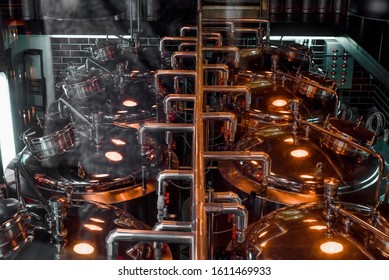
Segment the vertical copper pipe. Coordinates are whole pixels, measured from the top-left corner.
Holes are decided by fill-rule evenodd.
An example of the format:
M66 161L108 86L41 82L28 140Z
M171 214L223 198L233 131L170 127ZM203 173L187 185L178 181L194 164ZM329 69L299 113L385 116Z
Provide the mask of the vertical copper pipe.
M197 24L198 22L197 42L196 51L197 49L196 64L197 76L195 89L196 95L196 113L195 111L194 145L192 163L194 170L194 188L192 194L192 218L194 242L192 258L196 260L205 260L207 257L207 221L205 207L205 166L203 154L204 154L204 145L203 116L202 112L203 102L203 43L202 37L203 32L202 23L202 0L197 0Z

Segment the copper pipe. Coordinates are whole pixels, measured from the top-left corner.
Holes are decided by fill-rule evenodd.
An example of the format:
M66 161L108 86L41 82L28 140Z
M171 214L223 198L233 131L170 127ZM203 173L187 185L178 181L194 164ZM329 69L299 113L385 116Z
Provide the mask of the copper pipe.
M143 124L138 128L138 141L139 145L143 146L146 144L146 140L145 135L147 131L154 132L163 132L167 131L176 132L193 132L194 130L194 125L192 124L174 123L176 124L157 123L151 122L147 122Z
M164 107L164 112L166 116L166 122L169 123L170 123L171 101L172 102L176 101L189 102L194 102L194 106L193 110L196 111L196 107L195 104L196 98L194 95L184 94L170 94L166 96L163 101Z
M192 227L192 225L190 222L182 221L173 221L165 220L155 224L153 228L153 231L191 231Z
M170 41L188 42L195 42L197 41L197 37L177 37L179 36L173 37L175 36L171 37L166 36L168 37L163 37L160 41L160 52L164 52L165 51L165 47L166 43Z
M219 72L222 77L223 81L223 85L227 85L227 84L229 77L230 70L228 66L224 64L204 64L203 67L205 73L212 72Z
M196 56L196 52L194 51L181 51L183 52L178 51L176 52L174 52L171 57L171 67L174 69L179 69L178 66L178 60L181 58L195 58Z
M154 75L155 84L155 88L157 92L159 92L160 84L160 77L163 76L179 76L192 77L196 78L198 74L197 73L196 71L190 70L158 70Z
M218 202L228 202L239 203L241 204L242 202L240 198L236 193L232 192L214 192L213 195L213 201Z
M147 131L162 132L168 131L173 132L194 132L194 124L179 124L157 123L147 122L143 124L138 128L138 142L140 146L140 153L143 158L146 156L146 138L145 136ZM141 170L142 176L141 174L142 180L142 190L146 192L146 164L142 162Z
M187 47L194 47L195 49L196 45L196 42L183 42L185 43L180 43L178 47L178 51L180 52L185 51L184 48Z
M204 24L213 25L211 28L211 26L203 27L205 29L211 29L215 31L226 31L226 29L226 28L230 30L228 30L227 31L229 31L233 33L235 30L235 26L234 22L230 21L212 20L212 21L209 19L205 19L203 22ZM185 36L186 31L193 31L198 30L198 26L184 26L180 28L180 34L181 36Z
M241 93L245 93L246 95L246 110L249 110L251 105L251 90L249 87L245 86L204 86L204 92L222 92L229 93L227 92Z
M166 231L160 232L149 230L145 230L123 229L119 228L111 231L107 236L105 240L106 244L107 258L109 260L117 259L118 255L118 241L149 242L164 242L168 243L191 244L192 253L194 250L194 235L191 233L178 233L174 231Z
M186 31L197 31L197 26L182 26L180 29L180 36L184 36L182 37L186 36Z
M216 32L203 32L203 39L208 39L208 40L216 38L215 41L216 41L216 45L214 46L222 46L223 43L223 39L221 34Z
M229 121L230 125L227 129L229 128L230 132L229 139L229 141L234 141L237 128L237 123L238 119L237 119L236 115L230 112L206 112L208 113L203 113L203 120L208 121L208 120L212 120Z
M226 46L214 47L210 46L212 47L205 47L201 49L204 51L222 52L230 52L234 53L235 59L234 63L234 67L237 68L239 67L240 59L240 55L239 48L231 46Z
M270 156L266 153L259 151L247 152L249 151L219 151L215 152L211 151L205 151L203 157L204 155L204 160L210 161L215 160L233 161L248 160L257 160L262 162L263 173L263 177L262 184L267 187L268 181L270 175L271 167L271 160Z
M160 223L163 219L163 210L165 207L165 180L188 180L193 182L193 179L194 175L192 171L184 170L165 170L161 172L160 172L157 177L157 183L156 192L158 197L157 198L157 219Z
M237 203L206 203L205 206L206 212L215 214L216 213L229 214L233 214L236 216L237 238L237 242L239 243L243 243L245 239L245 233L247 228L248 222L248 212L246 208L241 204Z
M193 258L197 260L203 260L207 259L208 252L207 239L207 218L204 205L205 201L205 164L203 155L204 153L204 130L202 109L203 107L203 78L204 74L203 63L203 31L202 0L197 0L197 9L198 37L196 50L197 50L196 64L197 76L195 89L196 95L196 105L197 111L194 115L195 122L194 142L192 163L194 175L194 180L193 184L191 212L193 228L194 246Z

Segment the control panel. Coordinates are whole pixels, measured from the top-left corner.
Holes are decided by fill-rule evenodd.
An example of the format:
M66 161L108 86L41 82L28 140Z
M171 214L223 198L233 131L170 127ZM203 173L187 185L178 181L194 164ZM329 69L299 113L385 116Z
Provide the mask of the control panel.
M333 79L337 84L338 88L350 89L352 86L352 82L354 63L354 59L348 52L337 40L333 39L325 40L324 49L323 65L328 74L327 77Z

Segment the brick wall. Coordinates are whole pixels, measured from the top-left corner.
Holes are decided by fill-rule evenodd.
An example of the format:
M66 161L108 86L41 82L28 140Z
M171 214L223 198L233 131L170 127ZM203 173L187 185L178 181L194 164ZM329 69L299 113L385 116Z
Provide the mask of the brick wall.
M343 89L339 91L340 101L344 103L359 115L367 117L369 110L375 107L384 114L387 120L389 120L389 89L386 89L381 85L369 74L368 70L363 68L356 60L354 64L352 87L351 89ZM314 55L314 62L320 67L324 66L323 65L324 40L313 40L312 43L311 49Z
M53 72L56 83L60 82L63 78L62 71L68 67L72 64L77 67L84 65L88 57L88 53L87 48L88 48L95 43L95 38L51 38L51 43L53 63Z
M349 105L350 107L357 108L360 115L367 116L368 112L374 105L374 97L376 94L376 84L374 78L361 66L355 61L353 76L352 89L343 90L340 97L341 101Z

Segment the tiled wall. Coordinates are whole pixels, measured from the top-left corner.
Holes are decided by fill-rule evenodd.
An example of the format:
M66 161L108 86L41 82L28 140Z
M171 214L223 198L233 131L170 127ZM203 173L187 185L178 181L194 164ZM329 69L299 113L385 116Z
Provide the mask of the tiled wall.
M375 107L384 114L387 120L389 121L389 95L388 89L383 88L369 73L366 69L365 69L355 60L354 65L352 88L350 89L343 89L339 91L340 100L360 116L364 116L365 121L370 110ZM314 62L320 67L322 66L324 46L324 40L314 40L311 48L314 54Z
M82 65L85 63L88 56L88 52L87 50L90 46L94 44L95 40L94 38L51 38L51 42L53 63L53 72L56 82L62 81L62 71L68 67L72 64L77 67Z
M353 81L351 89L343 90L340 96L342 101L350 106L358 109L359 114L366 116L371 108L374 106L374 97L376 94L376 84L374 78L361 66L356 62L354 66Z

